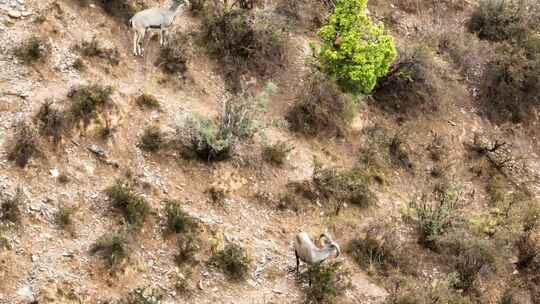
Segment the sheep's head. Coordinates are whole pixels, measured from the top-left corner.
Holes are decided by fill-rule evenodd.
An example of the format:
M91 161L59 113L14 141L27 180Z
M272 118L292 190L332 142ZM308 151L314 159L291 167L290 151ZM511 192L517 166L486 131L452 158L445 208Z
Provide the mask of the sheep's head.
M342 253L341 252L339 244L336 243L329 234L328 231L326 231L320 235L319 240L323 240L323 243L328 247L333 247L336 251L336 257L340 257L338 256Z

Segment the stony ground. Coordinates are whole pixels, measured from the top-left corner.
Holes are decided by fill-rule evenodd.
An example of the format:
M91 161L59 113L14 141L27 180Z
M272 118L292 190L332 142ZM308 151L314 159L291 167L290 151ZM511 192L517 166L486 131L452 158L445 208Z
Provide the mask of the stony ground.
M0 250L0 304L27 303L39 298L45 303L97 303L99 299L118 298L137 287L155 288L165 293L167 303L302 303L304 282L299 282L292 271L295 260L290 242L297 231L307 231L316 235L328 227L339 243L345 243L371 222L399 216L399 209L422 188L431 165L420 168L420 177L396 169L389 173L390 184L375 189L380 202L378 208L366 211L349 208L337 216L328 214L315 204L303 209L297 214L291 211L279 211L254 199L260 192L279 197L288 182L311 179L314 156L326 163L350 168L356 160L359 148L365 145L364 130L375 125L407 129L412 150L423 151L432 131L450 138L451 153L457 160L465 157L464 143L471 142L475 132L495 128L477 114L472 93L452 102L439 116L427 116L401 125L377 109L367 105L362 106L347 138L338 141L298 138L282 125L284 113L294 100L296 90L305 71L304 60L309 54L309 42L315 39L313 34L292 34L289 38L289 66L274 80L280 92L270 98L263 122L269 126L232 161L210 164L179 159L174 153L149 154L136 147L144 126L158 124L165 130L172 130L187 117L196 113L208 117L214 117L227 93L214 61L196 46L192 46L186 79L174 79L163 84L164 76L153 64L159 52L157 41L151 41L145 59L131 56L131 36L126 27L109 17L98 7L81 8L72 0L0 0L0 95L0 190L3 195L13 195L17 186L21 186L25 195L23 220L19 226L0 231L10 244L11 250ZM40 142L41 155L33 159L24 170L7 161L6 148L14 126L19 120L31 118L45 99L52 98L62 105L70 88L78 84L93 82L110 85L115 88L113 99L116 106L108 118L116 130L112 139L104 140L97 137L98 125L93 125L85 132L75 134L56 149L45 141ZM250 278L244 283L229 283L221 273L204 263L211 254L206 244L198 257L201 263L193 268L193 297L185 301L173 286L183 270L174 265L175 240L164 237L162 231L163 199L178 198L187 212L204 223L203 239L239 243L248 248L253 260ZM111 209L103 190L129 171L139 182L150 184L140 192L158 213L130 243L130 257L123 272L110 275L100 259L89 254L90 248L100 236L120 227L119 216ZM339 258L352 273L352 286L343 297L342 303L381 303L388 293L354 264L346 254ZM71 66L78 57L72 46L95 35L109 46L119 49L120 62L119 66L109 66L98 59L87 61L87 71L79 72ZM52 47L49 61L31 66L23 65L12 53L12 48L31 35L37 33L48 39ZM281 169L264 163L261 158L262 143L293 139L295 148ZM470 201L482 206L485 196L464 162L454 168L456 178L463 184ZM73 236L58 228L53 215L63 205L77 207ZM528 144L527 137L518 131L510 137L520 152L528 154L531 164L538 166L538 144ZM158 96L162 106L161 110L142 111L133 101L142 91ZM206 191L212 186L222 187L228 194L223 206L217 206L210 201ZM400 19L397 31L405 37L421 21L407 16L393 16ZM177 23L177 29L187 32L196 31L199 23L196 17L186 15ZM71 182L62 185L55 177L58 173L66 174ZM436 275L438 269L432 269L425 277ZM104 152L106 157L96 157L96 150ZM264 84L259 81L255 86L260 91ZM417 159L427 159L420 151ZM464 84L467 94L473 89ZM145 1L154 5L159 1Z

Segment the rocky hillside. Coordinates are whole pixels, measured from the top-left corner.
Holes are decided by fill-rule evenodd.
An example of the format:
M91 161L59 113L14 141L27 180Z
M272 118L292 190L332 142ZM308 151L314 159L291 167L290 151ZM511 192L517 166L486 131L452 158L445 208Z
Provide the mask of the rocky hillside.
M365 14L371 21L383 23L397 45L398 57L370 94L349 94L318 64L319 29L333 12L333 1L240 1L237 5L220 1L192 1L175 20L166 46L160 47L157 34L148 34L143 56L132 56L133 34L128 25L129 17L145 7L170 5L169 1L39 0L0 0L0 165L0 303L454 303L540 303L540 237L538 112L540 85L540 7L533 2L502 4L461 0L430 1L370 0ZM341 256L332 256L320 266L301 265L297 276L293 239L302 230L316 238L326 230L341 247Z

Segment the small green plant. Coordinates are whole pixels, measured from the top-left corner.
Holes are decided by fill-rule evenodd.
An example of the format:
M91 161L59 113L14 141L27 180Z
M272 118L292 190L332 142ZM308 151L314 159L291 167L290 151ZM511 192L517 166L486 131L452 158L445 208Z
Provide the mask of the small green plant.
M105 193L111 202L112 206L118 209L123 213L127 223L137 228L141 227L151 213L151 208L146 200L141 196L135 193L133 188L129 183L118 180L115 184L105 190Z
M15 133L13 138L8 147L8 159L15 162L19 167L24 168L28 163L30 159L39 153L38 146L36 131L34 129L31 125L24 121L20 121L15 128Z
M136 99L136 103L142 108L152 108L156 109L160 108L160 101L154 96L150 94L143 93Z
M311 281L311 285L306 290L306 303L334 303L337 297L344 293L349 284L345 278L348 274L341 270L342 265L339 261L327 264L314 264L309 267L307 274Z
M400 135L396 134L391 140L388 147L391 160L394 164L405 169L410 172L414 172L414 165L409 156L409 153L405 143Z
M187 264L193 264L197 262L195 256L199 249L199 240L194 233L188 233L177 236L177 240L178 252L175 256L175 261L178 266L181 266Z
M193 232L193 230L197 229L198 225L194 218L193 218L183 211L178 201L170 200L165 202L166 203L165 207L166 221L167 232L172 233L186 233Z
M198 158L209 161L217 161L226 159L230 157L235 147L241 142L250 139L258 130L259 126L257 120L263 109L267 96L273 92L273 86L268 85L264 92L255 97L246 95L237 96L235 99L229 99L224 103L217 123L211 120L200 118L188 121L187 125L183 128L177 129L177 137L180 144L181 153L185 156Z
M242 247L236 244L227 244L223 250L219 251L212 256L210 260L210 264L222 270L228 278L235 281L239 281L244 280L247 276L249 271L251 260Z
M106 86L106 87L96 84L92 84L90 85L82 85L72 89L68 94L71 104L67 112L68 117L72 123L77 124L82 121L86 127L89 124L91 120L97 117L98 111L112 104L111 96L113 91L112 87Z
M32 36L21 44L20 46L15 49L15 55L19 58L24 62L29 64L34 63L40 61L44 59L49 55L50 49L50 45L45 41L41 38L36 36Z
M126 297L118 301L117 304L161 304L164 297L162 293L157 290L152 290L149 292L144 288L136 288L128 293Z
M125 238L123 234L115 232L117 233L108 234L101 236L91 248L90 253L94 255L99 253L106 261L108 266L112 268L120 267L123 262L127 259L128 255L128 250Z
M339 137L345 135L347 127L349 123L355 115L355 105L352 99L347 95L343 94L335 82L322 73L317 71L312 71L306 80L304 85L297 98L298 99L294 106L288 112L286 118L289 123L292 130L309 136Z
M8 221L12 223L20 223L22 214L21 210L24 199L24 194L22 188L17 188L14 196L10 198L3 199L0 205L0 221Z
M65 117L63 112L55 107L52 100L46 100L41 106L38 112L35 117L35 120L38 126L39 131L42 136L46 136L52 139L53 145L58 145L61 141L64 132L66 128L66 122Z
M266 161L275 165L279 166L283 165L288 155L294 148L294 147L283 141L280 141L272 145L268 145L263 148L263 157Z
M383 24L374 25L369 16L366 15L367 0L342 0L337 2L334 11L328 20L328 24L322 27L319 32L322 42L319 58L326 72L336 78L343 87L353 92L368 94L373 90L377 83L378 79L386 75L397 54L393 38L385 33Z
M192 296L194 291L192 287L191 288L192 282L192 274L191 270L187 270L177 276L177 279L175 283L175 288L178 293L183 296L187 298L191 297Z
M409 204L409 209L412 213L407 215L415 224L419 237L419 243L428 248L434 248L435 244L436 238L444 233L453 223L456 219L455 211L457 207L457 203L459 199L459 193L452 187L442 193L435 190L433 198L424 193L421 198L412 200Z
M107 60L111 65L118 65L119 61L119 54L117 49L107 48L103 47L98 39L94 36L91 40L83 40L80 44L75 47L83 56L88 57L96 57Z
M71 230L73 227L72 228L73 222L73 216L76 211L77 210L73 207L61 206L57 212L55 216L57 224L63 229L67 230Z
M140 140L139 147L144 150L150 152L155 152L159 150L163 147L164 143L163 135L158 126L151 126L146 128Z

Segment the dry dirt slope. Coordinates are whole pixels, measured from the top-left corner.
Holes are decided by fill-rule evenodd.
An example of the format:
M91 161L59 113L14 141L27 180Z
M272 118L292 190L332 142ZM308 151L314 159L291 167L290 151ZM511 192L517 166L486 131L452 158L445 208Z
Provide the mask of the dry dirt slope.
M439 113L402 122L371 106L363 105L349 135L342 141L329 141L297 137L282 126L284 114L292 101L305 69L304 60L309 54L308 42L314 40L313 35L291 34L288 43L289 66L274 79L280 93L270 99L264 121L269 127L232 161L211 164L182 160L168 153L146 154L136 146L145 125L159 124L163 129L173 129L177 124L195 113L209 117L216 116L221 101L228 95L214 62L196 45L192 45L186 80L161 81L166 77L154 65L159 52L156 41L151 42L144 59L131 57L131 36L124 25L103 13L99 7L81 8L72 0L43 1L17 0L0 0L0 74L0 191L12 195L18 185L23 187L25 195L22 224L0 231L12 248L0 251L0 303L30 303L33 298L49 298L43 303L96 303L99 299L118 298L137 287L155 288L166 293L166 303L301 303L303 299L302 287L290 271L295 262L289 242L296 231L304 230L316 235L328 226L339 243L344 244L371 222L399 217L400 208L425 186L431 163L419 167L415 176L396 169L388 173L389 184L375 188L380 205L372 210L347 209L338 216L330 216L314 205L301 210L300 214L278 211L255 200L255 193L269 193L279 197L288 182L311 179L314 155L325 164L352 167L357 160L358 150L366 144L365 130L374 126L382 126L391 130L406 130L408 143L422 164L426 159L424 151L434 132L448 137L454 164L453 173L469 195L467 201L472 211L482 209L486 202L486 195L478 180L470 172L464 144L472 141L473 133L495 128L478 114L467 83L462 83L463 92ZM47 141L40 142L41 155L22 170L7 160L6 145L17 121L31 118L46 98L53 98L62 105L70 88L78 84L95 82L114 86L113 100L117 107L110 113L110 123L116 130L112 138L103 141L98 135L99 125L92 125L85 132L75 133L55 150ZM124 270L113 275L108 274L102 260L89 254L91 245L102 235L120 227L119 215L112 211L103 190L128 171L140 182L151 186L140 191L158 213L130 243L130 258ZM207 242L198 256L202 263L193 268L193 284L200 283L191 299L185 300L175 293L174 285L181 270L174 264L175 240L162 236L163 199L174 198L185 202L184 209L205 223L203 239ZM209 256L209 243L215 239L228 239L247 247L253 259L250 279L245 283L230 283L217 271L204 265ZM371 281L346 254L340 258L351 272L353 286L339 302L361 303L382 302L387 291ZM119 49L120 65L112 66L99 59L86 60L87 71L79 72L71 66L78 56L71 48L75 44L94 35L106 44ZM11 48L34 33L48 38L53 50L47 62L26 67L12 55ZM283 169L264 164L260 155L263 142L293 139L295 147ZM54 221L54 214L62 204L77 207L74 237L62 231ZM394 34L400 43L406 45L409 33L419 29L427 21L399 12L401 21ZM528 154L532 164L538 164L538 145L530 144L527 135L515 130L509 137L521 154ZM161 100L162 110L142 111L133 101L142 91L153 94ZM209 201L207 191L212 184L230 191L223 207ZM200 20L187 14L177 22L178 29L187 32L196 30ZM99 145L118 168L102 162L86 149L92 144ZM56 170L69 176L70 182L63 185L50 176ZM439 269L425 267L423 278L435 277ZM430 259L418 253L419 264L429 265ZM387 6L385 1L373 1L382 7ZM371 10L374 15L380 14L376 5ZM411 233L403 226L403 234ZM145 1L154 5L159 1Z
M125 26L118 24L96 7L81 8L72 1L27 1L1 1L1 37L6 42L1 51L0 139L3 149L16 121L33 116L40 104L48 97L63 102L70 87L82 83L98 83L111 85L116 89L113 98L117 107L110 121L117 130L113 138L105 142L98 139L92 126L83 134L77 134L55 150L44 141L40 145L42 156L32 160L26 169L19 169L6 159L6 152L2 149L0 177L1 191L12 195L17 184L23 187L25 196L23 221L17 229L10 229L5 235L12 248L1 252L0 303L28 303L33 298L48 296L55 303L70 303L69 296L62 296L57 290L75 294L85 303L95 303L98 299L117 298L137 287L156 288L167 293L167 302L176 303L174 284L179 271L174 265L175 241L163 239L159 219L149 223L131 247L131 256L126 270L112 277L108 275L102 261L88 254L90 247L99 236L118 227L118 219L110 210L102 191L128 170L141 180L152 185L152 190L143 194L159 212L162 198L177 198L186 201L185 210L208 224L207 237L225 235L248 247L254 260L252 280L245 284L229 284L219 273L204 266L194 268L194 282L202 282L203 290L197 290L190 303L289 303L301 301L302 294L293 275L289 273L294 261L289 242L295 231L302 230L318 233L326 226L327 218L314 211L298 216L269 209L254 202L251 196L258 190L275 193L288 180L301 180L311 177L311 153L321 154L316 146L312 152L311 143L299 141L289 164L283 169L238 167L235 163L205 164L177 162L174 157L145 155L135 146L143 126L158 123L165 128L173 126L191 112L213 117L225 93L221 78L213 72L214 63L203 54L193 55L189 63L189 81L162 85L157 82L162 76L153 65L158 50L155 43L148 47L146 59L133 58L130 53L131 42ZM118 48L120 52L120 66L111 67L99 60L89 61L83 74L71 67L77 56L72 49L73 45L94 35L109 46ZM26 67L12 55L11 48L33 34L47 37L52 46L51 58L46 62ZM346 297L353 299L368 297L381 298L385 291L370 282L364 274L354 271L354 287ZM62 204L77 206L75 237L67 235L54 223L54 214ZM231 192L225 209L211 205L205 192L212 183L224 184ZM132 101L142 91L156 95L162 102L163 110L142 112ZM306 41L304 37L291 38L292 71L297 74L301 72ZM291 97L285 84L278 100L271 100L269 120L278 120ZM95 143L107 152L108 158L119 164L119 170L101 162L85 148ZM64 186L51 178L51 169L69 175L71 182ZM197 25L197 20L187 16L178 22L178 28L188 31ZM292 137L280 128L268 130L270 140ZM247 155L260 161L259 150ZM272 279L266 277L265 272L276 272ZM348 146L338 146L339 151L348 151ZM46 19L41 24L34 21L42 16ZM208 253L202 252L201 259L206 261Z

